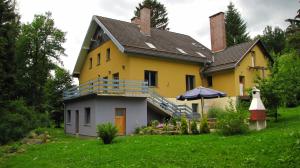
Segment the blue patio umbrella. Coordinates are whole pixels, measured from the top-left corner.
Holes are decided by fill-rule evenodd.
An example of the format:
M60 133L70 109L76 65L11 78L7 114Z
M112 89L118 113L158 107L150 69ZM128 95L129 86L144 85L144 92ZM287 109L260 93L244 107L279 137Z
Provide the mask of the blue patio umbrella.
M201 114L201 118L203 115L203 113L204 99L210 99L214 98L225 97L226 95L226 93L219 91L208 88L203 87L199 86L201 87L198 87L188 91L181 95L176 97L177 100L196 100L201 99L201 107L202 109Z

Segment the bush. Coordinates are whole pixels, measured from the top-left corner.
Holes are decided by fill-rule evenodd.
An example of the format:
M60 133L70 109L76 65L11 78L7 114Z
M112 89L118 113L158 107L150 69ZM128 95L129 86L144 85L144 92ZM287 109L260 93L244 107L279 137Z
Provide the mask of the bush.
M23 100L14 100L16 101L11 101L6 103L5 107L1 107L0 112L0 145L6 143L10 141L14 141L24 137L28 134L29 131L36 127L36 116L34 110L31 108L26 106Z
M118 130L115 126L110 123L103 123L105 124L101 124L97 125L98 135L102 140L104 144L108 144L112 143L113 139L117 136Z
M229 135L242 134L246 133L248 130L247 120L248 116L248 112L245 111L238 108L237 109L236 111L231 102L230 105L227 109L226 107L226 112L224 113L219 114L217 118L217 128L218 128L220 133L227 136Z
M140 133L142 134L146 134L151 135L155 134L155 131L153 127L152 126L148 126L148 127L143 128Z
M199 134L199 131L197 127L197 122L194 120L193 119L191 126L191 130L192 134Z
M159 121L157 120L152 120L150 124L151 126L155 128L159 125Z
M188 134L188 125L186 119L186 117L182 117L181 120L181 124L180 131L181 129L181 134Z
M201 119L200 128L200 132L201 134L210 133L210 131L207 119L206 117L205 117Z
M218 107L211 107L208 111L208 118L217 118L217 117L219 113L223 113L224 111L224 110Z
M134 134L140 134L143 129L147 127L146 126L142 126L140 127L136 127L134 131Z

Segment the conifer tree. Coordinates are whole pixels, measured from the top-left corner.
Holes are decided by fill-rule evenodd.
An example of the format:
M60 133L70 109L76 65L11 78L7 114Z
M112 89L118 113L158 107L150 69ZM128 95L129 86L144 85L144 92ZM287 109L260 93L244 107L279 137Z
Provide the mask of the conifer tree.
M16 37L18 32L19 18L18 14L16 14L15 9L15 5L14 1L8 0L0 0L0 92L1 90L0 97L0 102L13 99L15 96L14 91L15 93L15 45Z
M233 45L249 41L250 39L246 29L247 29L246 22L242 19L240 14L237 10L232 2L230 2L230 3L227 8L228 8L225 14L225 21L226 33L226 37L227 45L228 47Z
M145 0L141 3L139 3L134 12L134 15L137 17L141 16L140 15L140 10L144 7L150 8L151 10L151 27L152 27L164 30L168 30L167 25L168 27L168 19L167 14L168 14L166 10L165 6L156 0Z

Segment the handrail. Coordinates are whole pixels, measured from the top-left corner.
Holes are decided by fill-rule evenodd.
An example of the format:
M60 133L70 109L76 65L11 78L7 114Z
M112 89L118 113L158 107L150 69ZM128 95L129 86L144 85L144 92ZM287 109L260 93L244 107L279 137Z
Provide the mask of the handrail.
M148 83L144 81L130 80L122 80L110 79L98 78L87 82L71 88L63 92L63 99L66 100L78 97L85 95L93 94L108 95L134 95L147 94L147 99L148 101L164 110L168 113L172 115L178 115L185 114L192 117L192 110L189 106L185 105L176 105L176 104L155 92L154 88L149 88Z
M64 90L63 97L65 100L85 95L94 94L123 94L121 95L128 94L145 94L149 91L148 90L147 82L142 81L128 80L121 80L111 79L97 78L96 80L92 80L75 87L73 87L65 91Z

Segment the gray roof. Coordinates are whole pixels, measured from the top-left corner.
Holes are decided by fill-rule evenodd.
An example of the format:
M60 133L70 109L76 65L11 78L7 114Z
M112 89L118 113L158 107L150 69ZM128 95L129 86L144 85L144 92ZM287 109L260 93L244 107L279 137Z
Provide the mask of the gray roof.
M251 50L253 46L260 42L259 40L255 40L253 41L247 42L238 44L227 48L226 49L219 52L214 53L214 61L205 71L205 73L210 73L228 69L232 69L236 67L237 64L243 57L245 55Z
M124 53L132 53L163 57L193 61L194 62L206 62L207 59L211 59L212 52L207 48L189 36L185 35L164 30L161 30L153 28L151 30L151 36L146 36L140 32L140 30L136 24L118 20L97 16L97 18L109 31L124 48ZM156 48L154 49L148 46L145 42L153 44ZM186 54L183 54L175 48L179 48L186 52ZM200 56L197 52L201 53L207 57L205 58Z
M210 73L227 69L233 69L236 65L243 57L256 43L261 42L258 40L244 43L227 48L224 50L213 54L212 51L189 36L164 30L161 30L153 28L151 30L151 36L146 36L140 32L139 27L135 24L123 21L98 16L94 16L91 22L85 38L82 45L76 64L73 71L73 76L78 76L82 67L89 50L87 46L90 46L92 37L95 32L97 27L99 26L113 42L121 52L146 56L151 56L164 58L181 60L194 62L197 63L206 63L211 62L213 55L215 60L203 73ZM155 48L148 46L145 42L153 44ZM182 49L185 53L180 52L178 48Z

